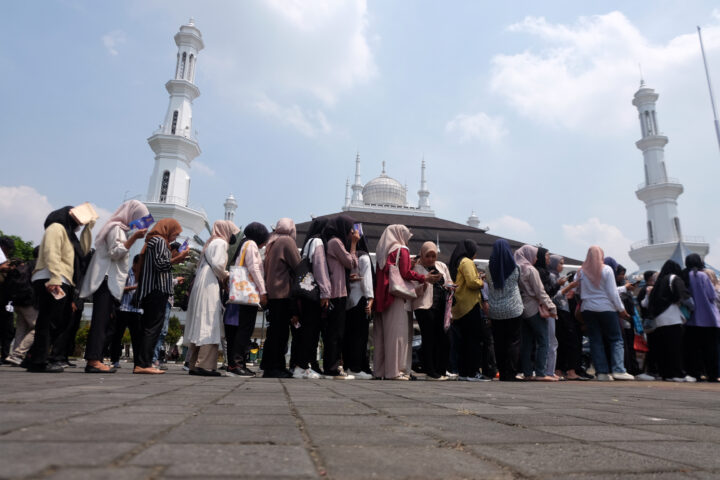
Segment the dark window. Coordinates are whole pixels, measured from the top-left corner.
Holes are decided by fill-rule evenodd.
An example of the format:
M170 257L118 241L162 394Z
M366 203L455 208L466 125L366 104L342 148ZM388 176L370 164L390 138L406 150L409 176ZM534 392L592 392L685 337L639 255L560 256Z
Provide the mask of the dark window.
M171 130L171 134L175 134L177 125L178 117L179 112L176 110L175 112L174 110L173 116Z
M650 245L654 244L654 237L653 233L652 222L651 221L647 221L648 237L648 242Z
M167 199L167 194L169 186L169 182L170 172L168 171L164 171L162 179L160 196L160 200L159 198L160 203L165 203Z

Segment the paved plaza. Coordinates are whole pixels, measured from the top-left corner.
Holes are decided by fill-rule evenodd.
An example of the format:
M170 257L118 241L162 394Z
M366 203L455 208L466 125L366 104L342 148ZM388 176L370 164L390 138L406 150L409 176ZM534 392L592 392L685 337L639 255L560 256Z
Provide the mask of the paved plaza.
M82 479L199 478L323 478L346 479L398 478L416 479L487 478L497 479L720 478L720 385L626 382L499 383L243 379L236 377L211 378L191 376L174 364L165 376L132 376L129 363L113 375L87 375L79 367L60 374L30 374L18 368L0 367L0 478Z

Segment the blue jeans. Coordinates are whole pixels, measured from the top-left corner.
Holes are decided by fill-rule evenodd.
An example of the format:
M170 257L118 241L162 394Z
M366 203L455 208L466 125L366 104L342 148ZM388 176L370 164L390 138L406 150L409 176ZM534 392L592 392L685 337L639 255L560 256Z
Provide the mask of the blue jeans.
M163 348L166 336L168 332L171 307L169 301L166 306L164 321L163 326L154 350L152 362L154 363L158 362L160 352Z
M605 351L605 343L609 344L610 361L613 373L625 373L626 371L624 364L624 343L617 312L613 311L597 312L584 310L582 314L587 326L592 360L595 367L596 373L605 374L611 373Z
M543 318L538 314L528 318L523 318L522 323L521 369L525 377L531 377L533 373L537 376L545 376L548 351L548 320ZM532 355L533 347L535 347L535 356L533 363Z

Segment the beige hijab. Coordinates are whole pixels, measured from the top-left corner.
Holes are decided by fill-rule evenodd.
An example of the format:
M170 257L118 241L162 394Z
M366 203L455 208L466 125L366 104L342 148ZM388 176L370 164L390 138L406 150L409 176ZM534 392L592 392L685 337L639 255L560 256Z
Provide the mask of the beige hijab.
M124 231L129 231L129 223L148 215L149 212L146 206L141 202L137 200L131 200L122 204L112 215L99 232L95 240L96 245L100 244L106 237L110 231L114 226L118 226Z
M524 245L515 251L514 258L516 263L520 268L521 272L524 273L528 268L533 267L537 259L538 248L530 245Z
M604 253L600 246L591 246L588 250L586 258L582 265L581 271L585 274L594 286L599 287L601 282L604 263Z
M221 239L229 243L230 239L232 235L236 235L241 231L232 221L226 220L219 220L214 222L213 227L213 231L211 236L205 243L203 250L203 254L213 239Z
M380 238L376 250L376 262L378 270L384 269L389 253L398 248L403 246L407 246L412 235L406 226L398 224L394 224L387 227Z

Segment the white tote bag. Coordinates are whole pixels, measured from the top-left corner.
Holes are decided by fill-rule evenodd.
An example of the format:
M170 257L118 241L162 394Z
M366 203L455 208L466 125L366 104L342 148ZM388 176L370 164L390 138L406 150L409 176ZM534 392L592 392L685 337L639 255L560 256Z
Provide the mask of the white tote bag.
M229 294L228 303L246 305L250 305L259 306L260 302L260 296L258 290L249 273L248 269L244 265L245 255L247 243L245 244L241 253L239 265L230 267L229 271L228 288Z

